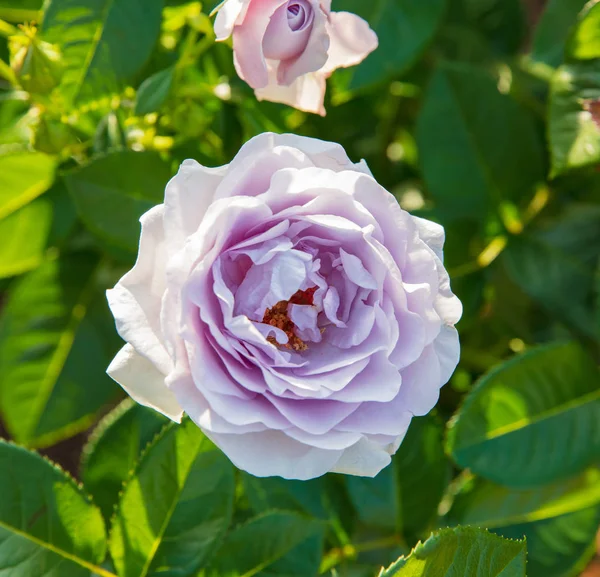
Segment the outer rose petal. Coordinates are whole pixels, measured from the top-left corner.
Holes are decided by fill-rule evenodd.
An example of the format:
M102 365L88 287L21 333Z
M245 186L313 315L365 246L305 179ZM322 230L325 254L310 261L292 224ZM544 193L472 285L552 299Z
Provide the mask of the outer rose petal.
M249 4L243 24L235 27L233 31L234 51L234 61L238 75L254 89L263 88L268 85L269 76L262 46L264 36L272 15L287 0L254 0Z
M165 268L165 245L163 225L164 206L159 204L141 217L142 230L138 259L133 269L126 274L112 290L107 291L108 302L115 319L118 332L123 339L133 345L137 351L153 362L159 371L166 375L172 368L172 361L164 346L164 340L160 324L161 301L166 289Z
M328 60L321 72L330 73L338 68L354 66L359 63L378 47L378 37L365 20L353 14L346 12L332 12L329 21L329 31L331 42Z
M345 451L331 471L334 472L366 477L375 477L380 471L391 463L391 451L388 451L383 447L363 437L360 441Z
M324 98L326 90L326 77L320 71L307 74L298 78L288 86L278 85L276 79L277 73L272 64L269 66L268 83L263 87L255 90L255 94L258 100L264 100L286 104L303 111L320 115L325 116L326 112L324 106Z
M180 167L178 172L167 185L165 193L165 201L164 224L166 239L169 246L168 252L172 254L185 243L185 239L196 232L208 209L214 200L216 189L223 179L227 172L228 166L213 168L204 167L194 160L185 160Z
M144 357L136 352L132 345L126 344L115 357L108 368L107 373L124 388L127 393L139 404L152 408L177 422L181 421L183 411L174 395L165 384L165 376L158 371L153 364Z
M287 479L307 480L321 476L331 471L343 454L344 450L328 450L312 447L292 439L280 431L271 430L257 433L246 433L242 435L216 434L209 434L210 438L224 451L236 466L258 477L280 476Z
M249 4L251 0L226 0L221 7L220 7L215 20L214 28L217 42L225 40L231 36L234 27L244 17Z

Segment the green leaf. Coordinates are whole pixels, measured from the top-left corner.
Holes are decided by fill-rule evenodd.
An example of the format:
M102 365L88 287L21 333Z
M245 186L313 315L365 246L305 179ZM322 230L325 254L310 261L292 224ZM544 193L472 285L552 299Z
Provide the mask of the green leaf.
M0 275L0 279L21 274L35 268L41 264L45 250L52 219L52 204L45 198L40 198L19 209L0 221Z
M346 482L350 498L361 521L369 525L403 533L410 537L422 535L436 516L438 505L441 500L450 476L450 465L444 454L442 439L443 431L437 419L431 416L414 418L405 439L392 460L392 465L385 469L374 478L348 477Z
M141 116L158 111L167 99L172 85L175 68L170 67L151 76L144 81L138 89L135 107L135 115Z
M501 538L486 531L467 527L459 527L455 529L444 529L432 535L426 542L418 544L408 557L400 559L386 570L382 570L379 577L484 577L525 577L526 557L526 541L513 541Z
M163 4L163 0L118 0L49 0L45 6L41 30L43 40L60 47L66 69L62 81L62 92L70 101L81 102L95 100L103 96L121 91L141 69L147 61L158 38Z
M494 206L505 200L519 200L530 196L536 184L544 179L543 158L542 149L531 116L508 96L499 93L495 80L476 68L457 64L445 64L438 68L430 82L418 120L417 135L425 181L439 209L447 219L465 217L482 217Z
M548 129L551 157L551 176L555 177L574 169L600 163L600 130L587 110L589 103L600 100L600 59L592 61L566 65L558 69L552 77L548 113Z
M600 6L596 3L589 3L589 8L583 12L580 16L579 22L570 38L566 49L568 56L575 59L584 60L598 58L600 57Z
M495 531L506 538L526 538L528 546L528 558L527 573L528 577L568 577L579 574L595 554L596 535L600 524L600 507L592 507L572 514L554 518L529 525L519 525Z
M89 500L77 486L75 482L58 468L34 453L0 440L0 485L2 492L0 503L0 572L13 577L45 576L50 577L88 577L95 566L103 561L106 553L106 537L104 523L100 512ZM105 575L101 571L94 575Z
M562 63L565 45L572 27L576 22L577 16L588 0L550 0L535 31L532 48L531 57L535 61L544 63L550 66L557 66Z
M476 525L492 529L498 529L545 520L570 514L600 505L600 470L596 467L592 467L580 475L561 481L530 489L516 489L499 485L480 479L475 479L461 486L446 520L452 524Z
M324 477L305 481L288 480L276 477L264 478L258 478L242 471L242 479L246 495L253 510L258 513L273 509L285 509L299 512L323 519L328 517L325 506L326 490Z
M110 551L119 577L144 577L148 576L181 577L193 575L203 566L228 527L231 520L234 496L234 469L230 462L200 431L192 421L188 420L180 426L170 426L147 450L134 474L126 484L116 510L110 535Z
M511 238L502 258L513 281L520 286L522 290L544 307L550 315L563 322L578 333L594 338L600 335L592 314L594 286L594 272L600 250L600 208L594 205L580 205L573 203L555 220L538 232L521 235ZM569 295L567 305L565 305L565 295Z
M527 31L523 3L519 0L462 0L461 4L467 16L471 29L474 28L482 34L495 51L501 54L512 54L518 51L522 47L524 36Z
M509 538L526 538L528 546L528 577L563 577L574 574L574 569L589 558L600 520L600 491L598 483L600 476L598 469L591 469L579 477L532 490L518 490L506 488L480 479L468 483L456 497L447 519L452 523L488 527L496 533Z
M8 430L18 442L32 446L48 446L88 428L97 410L116 396L117 387L104 372L115 351L111 342L103 336L101 323L107 319L103 297L95 289L97 261L93 255L83 253L45 262L40 268L23 277L11 287L0 321L0 412Z
M127 399L102 420L93 432L88 443L84 448L81 469L81 476L84 485L102 511L105 519L110 519L123 484L138 461L143 450L161 430L169 420L155 411L134 403L131 399Z
M377 0L373 2L366 2L362 0L338 0L334 10L354 13L368 21L371 27L378 34L379 46L366 60L351 72L352 77L350 88L355 89L376 84L392 76L398 75L409 69L415 62L433 38L443 18L446 7L446 0L429 0L426 4L419 0Z
M0 19L16 23L28 21L36 20L38 13L42 6L44 0L0 0Z
M228 535L209 568L200 576L205 577L251 577L255 576L284 577L303 577L317 575L321 559L324 523L301 516L295 513L274 511L260 516L237 528Z
M0 219L4 218L30 202L50 188L54 179L56 161L51 157L42 153L30 152L19 152L17 153L0 155Z
M170 170L157 153L151 152L120 151L98 158L86 166L68 173L64 177L67 186L74 199L79 215L89 229L98 236L112 244L135 253L138 248L140 232L139 218L144 213L163 200L165 187L170 177Z
M448 450L458 465L495 482L514 487L526 487L544 484L579 473L597 459L600 449L600 374L593 360L575 343L558 343L534 349L495 368L481 379L478 384L468 396L451 423L448 438Z

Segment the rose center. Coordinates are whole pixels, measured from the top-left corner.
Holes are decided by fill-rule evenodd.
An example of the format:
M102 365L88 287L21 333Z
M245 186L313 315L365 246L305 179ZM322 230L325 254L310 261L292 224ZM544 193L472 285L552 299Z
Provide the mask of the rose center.
M305 27L310 17L312 8L310 6L305 6L304 3L294 2L288 3L287 12L287 18L290 29L295 32L300 30Z
M289 304L305 305L313 306L314 302L314 297L317 287L313 287L306 290L299 290L287 301L280 301L272 307L266 310L262 322L279 329L283 331L288 338L288 342L284 345L280 345L273 336L266 339L272 344L297 351L304 351L309 347L295 332L295 326L288 315L288 308Z

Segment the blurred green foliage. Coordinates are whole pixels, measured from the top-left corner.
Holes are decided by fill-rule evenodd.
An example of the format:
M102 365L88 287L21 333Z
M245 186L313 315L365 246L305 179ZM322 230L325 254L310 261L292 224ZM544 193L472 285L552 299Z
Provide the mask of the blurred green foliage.
M523 576L525 569L523 541L504 541L475 527L512 539L527 538L527 574L533 577L578 576L592 555L600 517L600 139L600 4L578 0L548 0L539 20L531 17L530 2L518 0L333 0L333 9L353 11L368 20L379 36L381 47L356 68L336 72L329 82L325 119L256 99L234 72L230 45L215 43L209 14L216 3L164 0L0 0L0 414L6 435L26 448L0 442L0 572L15 577L142 577L291 576L372 577L435 530L447 527L381 574L385 577L428 576ZM246 140L264 131L292 132L340 142L354 160L365 158L377 179L411 212L444 224L447 234L445 256L454 288L464 304L461 363L433 415L415 420L392 465L373 480L332 475L306 482L254 478L234 470L225 457L189 422L177 428L147 409L125 402L94 425L122 399L122 392L103 372L120 345L103 294L135 261L141 214L161 201L166 182L186 157L214 167L229 162ZM77 473L83 486L34 453L91 430ZM71 459L60 446L55 454Z

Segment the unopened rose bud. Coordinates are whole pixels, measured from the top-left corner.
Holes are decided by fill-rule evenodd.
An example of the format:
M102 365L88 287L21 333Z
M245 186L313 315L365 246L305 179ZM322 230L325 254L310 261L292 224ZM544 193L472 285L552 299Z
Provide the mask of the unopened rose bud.
M24 33L11 38L10 45L11 55L11 66L21 86L27 91L33 94L48 94L60 83L63 72L62 60L59 50L53 45L40 40L36 35L35 30L31 28L24 28Z

